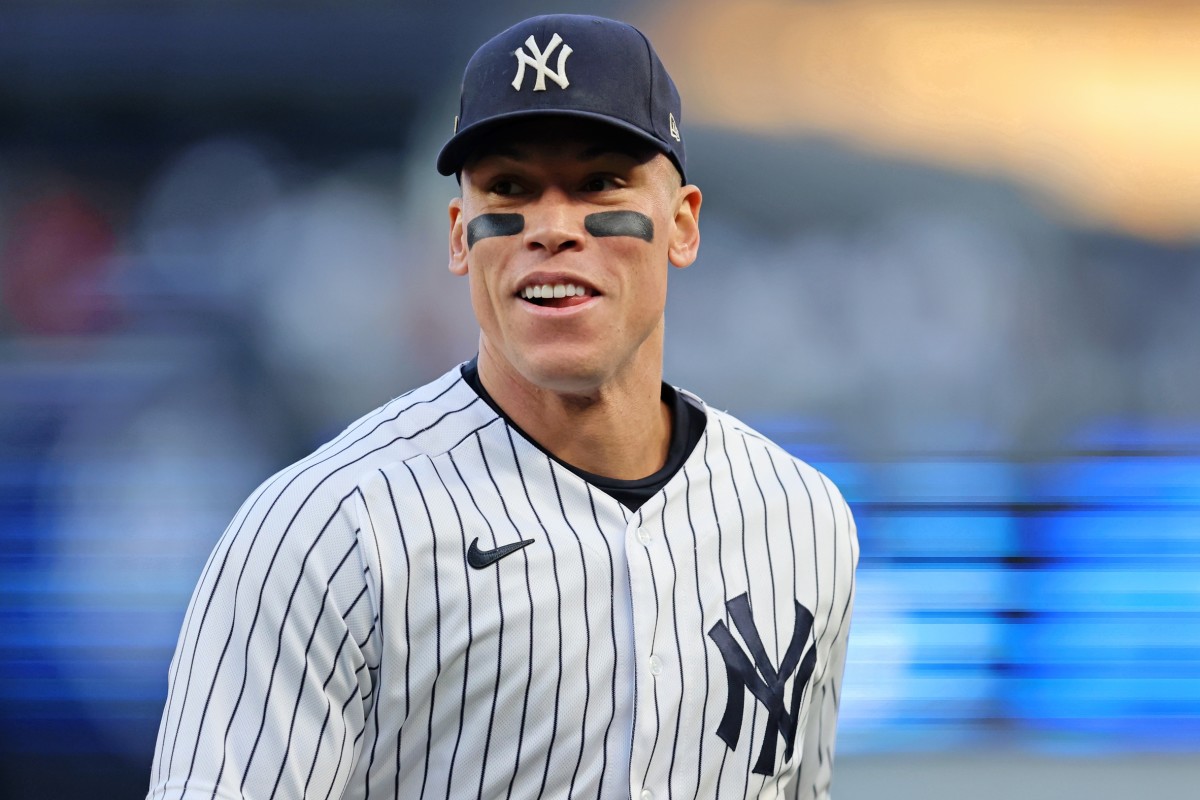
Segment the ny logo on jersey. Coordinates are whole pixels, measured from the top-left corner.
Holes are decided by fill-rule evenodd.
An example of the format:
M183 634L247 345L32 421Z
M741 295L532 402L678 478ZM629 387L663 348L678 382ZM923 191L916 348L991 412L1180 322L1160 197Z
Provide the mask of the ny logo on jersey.
M792 636L778 669L772 665L759 635L751 612L748 595L744 593L725 603L728 613L750 652L747 656L723 621L718 621L707 633L716 644L725 662L728 685L728 697L725 712L716 732L732 751L736 749L740 736L746 689L764 706L767 714L765 737L752 772L768 776L774 773L777 739L781 734L786 745L784 760L792 758L802 695L816 665L816 644L805 652L813 622L813 614L795 600L795 625ZM784 704L785 684L795 674L789 705Z
M537 70L533 91L546 91L546 77L554 81L560 88L565 89L570 85L565 70L566 58L573 52L571 47L563 43L559 34L554 33L545 51L540 50L532 34L526 39L525 44L532 51L532 56L525 52L524 48L518 48L514 53L518 63L518 69L512 84L513 88L519 91L522 87L526 65L530 66ZM547 65L548 58L561 43L557 64L557 71L551 71Z

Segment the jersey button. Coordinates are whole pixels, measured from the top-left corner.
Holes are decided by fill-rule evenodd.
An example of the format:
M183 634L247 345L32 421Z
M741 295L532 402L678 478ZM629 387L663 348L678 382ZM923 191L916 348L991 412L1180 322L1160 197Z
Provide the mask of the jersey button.
M656 655L651 655L648 661L650 673L656 676L662 673L663 669L663 664L660 658Z
M649 545L652 537L648 529L643 528L639 528L637 534L638 540L644 545Z
M654 795L652 791L645 789L640 794L640 800L654 800Z

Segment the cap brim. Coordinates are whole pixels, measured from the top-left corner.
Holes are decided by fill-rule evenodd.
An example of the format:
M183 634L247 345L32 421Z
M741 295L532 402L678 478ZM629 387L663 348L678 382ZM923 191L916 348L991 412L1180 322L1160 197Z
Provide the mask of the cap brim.
M486 136L504 124L528 118L549 117L561 117L590 120L621 130L645 142L657 151L667 155L683 177L684 171L666 143L634 125L609 116L593 112L569 109L525 109L494 116L459 130L443 147L439 153L436 164L439 173L446 176L457 174Z

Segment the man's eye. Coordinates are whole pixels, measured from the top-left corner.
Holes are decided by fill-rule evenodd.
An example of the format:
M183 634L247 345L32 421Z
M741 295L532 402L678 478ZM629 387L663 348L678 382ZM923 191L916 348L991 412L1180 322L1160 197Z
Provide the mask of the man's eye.
M583 186L583 191L590 192L598 192L616 188L618 185L615 180L610 177L604 176L596 176L589 179Z
M493 183L491 187L491 193L506 196L517 194L521 191L521 186L514 181L507 179L503 179Z

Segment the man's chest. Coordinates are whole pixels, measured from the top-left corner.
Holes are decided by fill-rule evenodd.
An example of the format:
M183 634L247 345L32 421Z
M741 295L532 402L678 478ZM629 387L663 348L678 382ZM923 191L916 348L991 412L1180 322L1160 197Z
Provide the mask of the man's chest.
M824 618L820 616L812 552L796 542L802 519L768 497L740 503L720 501L703 474L692 476L637 512L626 511L573 476L527 462L517 471L496 460L486 466L461 459L411 463L392 475L386 514L390 524L375 529L382 539L383 631L392 662L404 664L406 718L427 720L428 731L489 728L538 747L552 747L566 728L577 733L579 748L608 750L615 735L626 740L631 764L649 769L664 757L656 742L684 740L688 749L724 759L737 750L747 770L769 777L796 759L797 734L808 707L806 688L819 666Z

